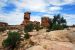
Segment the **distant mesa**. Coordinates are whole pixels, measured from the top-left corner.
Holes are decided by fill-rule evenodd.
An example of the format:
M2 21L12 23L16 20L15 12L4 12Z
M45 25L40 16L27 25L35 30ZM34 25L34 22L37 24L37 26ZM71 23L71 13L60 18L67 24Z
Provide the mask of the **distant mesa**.
M0 27L3 27L8 26L8 23L4 22L0 22Z

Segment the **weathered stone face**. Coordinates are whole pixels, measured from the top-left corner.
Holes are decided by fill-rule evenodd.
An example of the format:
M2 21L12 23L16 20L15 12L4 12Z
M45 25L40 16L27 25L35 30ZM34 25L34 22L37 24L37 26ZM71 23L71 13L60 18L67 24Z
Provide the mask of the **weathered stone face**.
M45 27L48 27L49 25L49 20L51 20L47 17L42 17L41 20L41 25Z
M24 19L22 23L23 26L24 24L24 26L28 24L30 21L30 12L26 12L25 14L24 12Z
M25 13L24 15L24 19L28 19L29 21L30 17L30 14L29 13Z

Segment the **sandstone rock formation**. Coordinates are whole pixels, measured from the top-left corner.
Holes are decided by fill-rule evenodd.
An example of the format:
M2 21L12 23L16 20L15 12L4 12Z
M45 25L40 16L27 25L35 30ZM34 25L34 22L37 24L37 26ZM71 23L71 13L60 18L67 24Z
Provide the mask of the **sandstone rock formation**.
M51 18L50 20L49 17L42 17L41 20L41 25L44 27L48 27L51 22Z
M28 12L25 12L24 15L24 19L21 25L26 26L30 21L30 14L32 13Z

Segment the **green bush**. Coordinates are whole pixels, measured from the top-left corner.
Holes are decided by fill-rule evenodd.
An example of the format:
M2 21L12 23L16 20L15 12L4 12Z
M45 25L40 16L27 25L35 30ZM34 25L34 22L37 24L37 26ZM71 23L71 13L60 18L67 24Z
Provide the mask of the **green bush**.
M40 29L43 29L43 26L40 26Z
M6 30L6 28L4 27L0 27L0 32L2 32Z
M40 29L40 25L37 24L34 26L36 31L39 31Z
M28 33L27 32L24 36L25 39L29 39L30 37Z
M53 23L52 26L53 27L50 29L55 30L57 29L57 27L56 23Z
M57 30L63 30L64 29L63 25L61 25L57 24L56 29Z
M62 18L60 14L57 15L55 15L50 24L47 31L52 30L63 30L65 28L67 28L66 22L67 24L66 19L65 20L63 16Z
M33 31L34 27L32 23L29 23L29 24L25 26L24 31L25 33Z
M52 29L53 30L63 30L64 29L63 25L57 24L53 24Z
M2 44L4 48L5 47L9 47L10 49L10 46L12 50L17 46L17 42L20 40L20 34L17 32L8 32L8 36L7 39L3 40Z
M63 24L64 29L65 28L68 28L68 26Z
M31 23L29 23L29 24L25 26L24 31L26 34L24 36L25 39L29 39L29 34L27 33L33 31L34 27L35 26Z

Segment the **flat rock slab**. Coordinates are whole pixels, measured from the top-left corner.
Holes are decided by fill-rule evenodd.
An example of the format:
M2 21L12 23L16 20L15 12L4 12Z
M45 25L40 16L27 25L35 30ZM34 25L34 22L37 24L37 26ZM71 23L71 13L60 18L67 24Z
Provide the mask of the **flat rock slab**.
M46 50L41 46L35 46L31 47L25 50Z
M36 32L28 32L29 35L33 36L39 34Z

